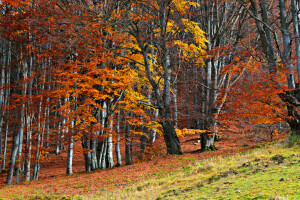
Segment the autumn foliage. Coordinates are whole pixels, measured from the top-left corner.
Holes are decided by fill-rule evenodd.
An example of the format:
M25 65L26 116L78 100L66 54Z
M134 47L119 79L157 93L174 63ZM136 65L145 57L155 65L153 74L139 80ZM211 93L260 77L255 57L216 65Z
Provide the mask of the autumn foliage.
M27 1L1 0L0 28L1 52L1 73L0 104L2 111L0 117L1 153L0 168L7 170L7 184L12 184L14 175L16 181L38 179L41 160L53 153L58 154L65 149L68 153L66 173L72 174L73 145L80 141L83 150L86 171L91 171L119 166L123 164L132 164L135 159L148 160L162 154L161 147L154 142L157 135L163 136L167 154L182 154L179 138L189 134L201 135L201 151L216 150L214 143L216 134L221 134L225 127L229 127L232 121L250 121L255 124L272 124L288 122L293 133L297 133L299 104L299 97L295 82L295 71L291 70L292 61L297 55L289 56L288 51L292 52L284 42L278 42L278 38L287 38L287 36L262 16L258 15L255 5L260 5L261 13L265 12L263 2L223 1L143 0L127 1L101 1L81 0L77 1L47 0ZM140 145L137 155L133 156L133 144ZM268 31L274 35L275 41L267 35ZM284 30L284 18L279 22ZM121 154L120 145L126 146ZM11 144L7 152L8 140ZM279 56L276 61L276 48ZM281 17L285 14L280 10ZM272 3L271 9L276 9ZM114 161L113 150L116 154Z

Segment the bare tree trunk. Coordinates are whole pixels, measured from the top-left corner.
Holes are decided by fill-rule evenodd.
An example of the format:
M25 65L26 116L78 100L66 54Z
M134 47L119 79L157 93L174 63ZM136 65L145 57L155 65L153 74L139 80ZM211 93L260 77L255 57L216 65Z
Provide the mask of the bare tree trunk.
M27 114L26 119L26 141L25 150L27 154L26 158L25 159L25 168L24 173L26 181L30 181L30 177L31 175L30 171L31 167L31 160L32 154L31 156L32 146L32 126L31 128L32 122L32 118L33 116L32 109L28 109L30 110L26 111ZM28 99L27 106L29 107L33 107L32 96L33 79L29 81L28 88L29 88L28 93ZM29 74L31 74L32 70L33 63L33 59L34 58L30 57L30 65L28 71Z
M155 141L156 137L156 130L152 130L150 134L150 138L149 141L151 145L153 145ZM155 112L154 117L156 119L157 119L159 114L159 110L158 109L153 112Z
M90 141L88 137L87 136L83 136L82 147L83 145L83 147L86 151L85 153L84 151L85 167L85 171L88 172L92 171L91 166L91 152L89 151L90 147Z
M72 175L73 174L72 165L73 161L72 163L73 159L73 136L71 136L70 139L68 146L67 164L66 172L68 175ZM74 123L73 121L72 123Z
M295 88L294 67L291 58L291 42L289 29L287 20L286 5L286 0L279 0L280 15L280 19L282 36L283 44L284 48L283 53L283 60L284 64L288 69L290 73L289 75L288 73L288 84L289 88L294 89L296 89ZM296 41L298 39L297 37Z
M6 161L7 144L8 133L9 125L9 111L7 111L6 124L5 132L4 143L3 156L2 161L2 165L1 167L0 165L1 169L5 169Z
M35 159L36 159L33 170L32 180L38 180L38 178L40 167L39 163L40 155L41 141L42 143L41 138L41 133L38 133L36 141L37 145L37 149L35 155Z
M12 140L13 145L12 146L11 155L10 159L8 172L7 175L6 184L9 185L12 183L13 179L14 172L16 161L17 155L19 151L18 149L20 146L19 144L20 140L20 136L21 136L20 132L18 132L14 140L13 142Z
M5 168L6 162L7 143L8 134L9 128L9 121L10 111L11 110L7 109L6 114L6 124L5 133L4 142L3 157L2 168ZM10 97L10 89L8 88L6 92L6 105L9 106L10 104L9 95ZM7 73L7 75L6 79L7 77L6 84L8 85L10 82L10 76L11 78L10 72L12 71L8 70ZM10 61L10 56L8 58Z
M126 165L134 164L133 163L131 155L132 154L131 149L131 145L132 141L130 140L132 140L130 134L130 125L127 120L125 123L125 161ZM127 115L130 117L130 114Z
M178 112L177 97L177 84L175 84L173 88L173 98L174 108L173 115L174 125L176 129L178 126Z
M58 122L57 128L57 132L56 143L55 153L57 156L60 152L60 147L59 149L60 145L60 143L61 137L60 139L61 127L61 122ZM57 111L56 113L56 118L57 116Z
M295 45L297 61L297 65L298 83L298 88L300 88L299 79L300 81L300 42L299 25L300 25L299 22L298 14L297 13L299 12L299 8L296 2L296 0L291 0L291 6L294 29L295 41Z
M117 159L117 163L116 167L121 166L122 166L121 152L120 149L120 113L118 113L117 121L116 130L117 136L117 140L115 146L116 157Z
M113 154L113 143L112 139L113 135L112 136L113 128L113 119L114 115L112 114L110 117L109 132L110 130L109 136L107 138L107 144L108 142L107 147L107 168L111 168L114 167Z
M98 143L97 139L93 138L91 140L91 152L92 150L91 155L91 170L94 171L98 169L97 154L97 149Z

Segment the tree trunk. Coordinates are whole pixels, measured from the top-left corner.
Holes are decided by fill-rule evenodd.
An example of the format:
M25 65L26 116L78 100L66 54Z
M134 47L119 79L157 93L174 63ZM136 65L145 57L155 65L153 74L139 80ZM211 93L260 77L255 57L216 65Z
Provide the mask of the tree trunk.
M73 173L72 168L73 152L73 136L71 136L68 147L67 163L66 173L69 175L72 175Z
M107 138L107 144L108 142L107 147L107 168L111 168L114 167L113 154L113 143L112 139L113 125L113 117L115 116L111 115L110 123L109 126L109 130L110 132L108 137Z
M19 131L17 135L12 142L13 143L12 147L10 160L9 164L9 168L8 170L6 184L9 185L12 183L14 172L16 161L17 155L19 151L18 148L21 146L19 145L21 134Z
M287 79L288 79L288 87L292 89L295 89L294 69L294 68L291 57L291 42L287 16L286 9L287 11L286 4L286 0L279 0L280 16L281 31L282 35L283 47L284 45L283 54L283 63L287 68L289 72ZM300 38L296 38L297 41Z
M165 143L166 143L167 151L168 154L182 154L181 149L181 148L178 137L177 135L172 121L168 120L165 120L163 123L163 132Z
M41 133L38 133L36 141L37 143L37 148L35 158L36 160L34 166L32 180L38 180L38 178L40 167L39 162L40 156L41 140Z
M207 131L205 132L200 134L201 140L201 151L203 152L207 151L212 150L212 151L217 150L217 149L214 144L215 138L215 134L209 131Z
M86 172L90 172L91 170L91 162L92 164L91 156L91 152L89 151L90 149L90 142L89 138L85 137L87 136L82 136L85 138L83 138L82 145L84 149L87 152L84 152L85 166L85 170Z
M299 79L300 81L300 42L299 25L299 21L298 14L299 8L296 2L296 0L291 0L292 15L294 28L295 41L295 45L297 61L297 65L298 83L298 88L300 88Z
M98 169L97 155L97 151L98 141L94 138L92 139L91 140L91 160L92 158L91 162L92 162L91 170L94 171Z
M124 122L126 123L125 127L126 125L125 132L125 161L126 165L134 164L133 163L131 157L132 152L131 151L131 144L132 140L131 142L130 130L130 126L128 122ZM130 117L130 114L129 115Z
M9 119L9 115L7 112L6 124L5 134L4 141L3 157L2 158L2 166L0 166L1 168L0 170L5 169L6 161L7 144L8 133L9 125L9 121L8 117ZM10 111L6 111L8 112Z
M117 137L117 141L115 145L115 151L117 160L117 164L116 167L121 166L122 166L121 152L120 149L120 114L118 114L116 129Z

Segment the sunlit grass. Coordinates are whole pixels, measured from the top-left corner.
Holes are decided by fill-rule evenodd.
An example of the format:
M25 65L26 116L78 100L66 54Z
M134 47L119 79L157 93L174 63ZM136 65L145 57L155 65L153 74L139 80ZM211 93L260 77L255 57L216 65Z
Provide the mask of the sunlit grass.
M191 165L186 166L157 179L145 180L136 185L121 190L117 190L105 197L112 199L268 199L272 198L276 199L300 199L300 153L299 146L288 148L276 143L277 144L271 144L265 147L262 146L252 151L238 154L226 157L219 156L210 158L203 161L196 161Z

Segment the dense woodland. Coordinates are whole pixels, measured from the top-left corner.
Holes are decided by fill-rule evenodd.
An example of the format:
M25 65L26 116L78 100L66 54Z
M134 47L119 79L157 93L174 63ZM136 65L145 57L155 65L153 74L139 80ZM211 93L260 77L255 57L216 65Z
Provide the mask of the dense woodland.
M84 151L85 170L88 172L133 163L133 138L139 140L139 157L154 149L157 135L163 135L167 154L183 154L178 136L187 130L201 135L201 151L217 150L213 142L225 132L246 130L246 126L258 124L274 125L278 123L289 124L289 137L300 137L300 93L299 80L300 76L299 1L293 0L83 0L2 0L0 18L0 166L1 173L7 173L6 184L39 179L40 161L50 155L68 151L66 174L72 174L73 145L80 142ZM279 130L274 126L271 134L276 134ZM124 153L120 151L120 146L125 146Z

